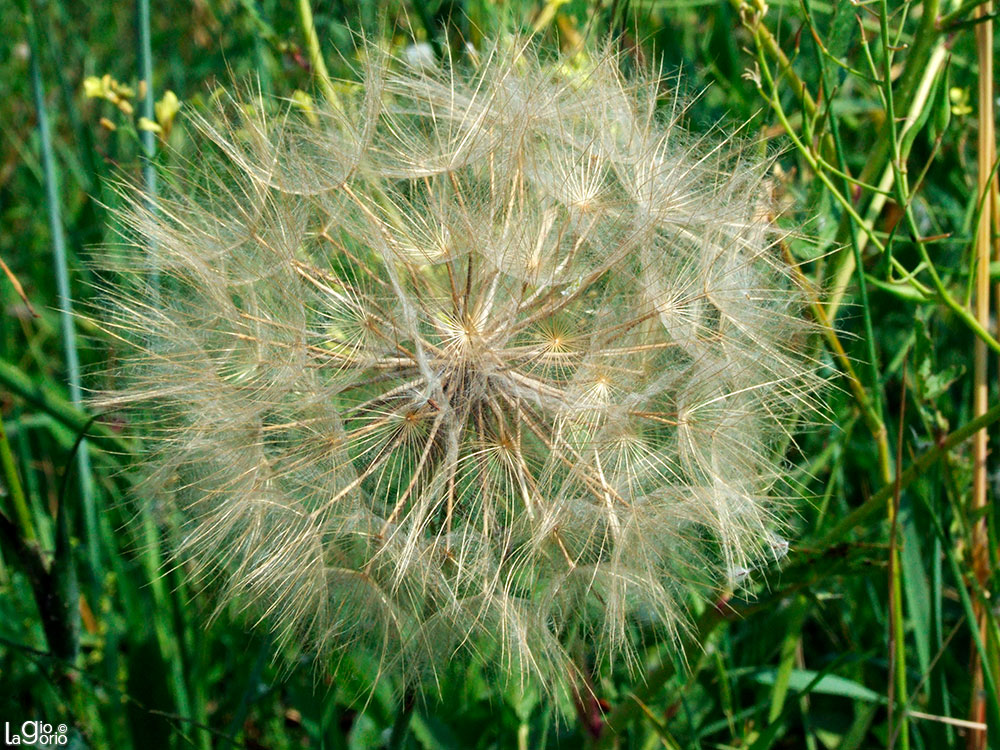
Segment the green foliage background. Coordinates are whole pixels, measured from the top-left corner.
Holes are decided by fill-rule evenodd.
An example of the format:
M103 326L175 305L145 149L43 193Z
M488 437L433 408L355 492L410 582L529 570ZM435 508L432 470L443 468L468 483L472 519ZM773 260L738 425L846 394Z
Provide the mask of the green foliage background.
M947 748L964 746L982 732L959 725L976 697L970 655L981 656L986 722L997 747L998 626L988 575L973 575L972 551L985 549L990 570L998 568L995 512L972 509L972 429L1000 417L997 407L973 425L975 237L983 206L976 181L980 113L974 2L663 0L515 0L315 1L313 11L319 45L333 76L347 75L360 31L399 50L418 40L455 51L500 33L536 31L544 44L567 48L614 33L632 64L681 72L693 130L743 130L780 153L773 179L791 222L802 222L813 241L789 247L818 291L814 315L834 320L817 353L834 385L826 392L833 424L806 431L790 456L800 490L787 559L769 571L755 571L749 591L710 605L694 603L686 660L667 642L649 649L646 680L625 672L595 677L594 693L560 721L556 707L537 693L499 690L476 668L457 664L439 699L403 700L384 684L365 705L348 699L377 669L358 658L337 682L311 664L274 659L270 639L227 616L208 623L209 603L185 584L182 569L162 569L161 529L140 517L138 538L122 529L136 511L129 499L129 464L143 448L123 438L113 416L93 422L72 400L57 280L57 233L63 229L73 304L85 309L94 281L82 262L88 249L113 240L109 214L119 200L111 185L121 173L141 179L145 137L163 162L192 151L185 111L210 98L215 87L252 73L276 97L316 91L300 0L191 0L179 3L0 0L5 40L0 58L0 255L37 313L35 317L8 277L0 278L0 411L7 436L0 490L0 723L36 719L69 725L71 744L96 748L520 748L610 746L634 748ZM106 75L137 90L145 61L152 66L154 99L175 91L182 109L156 138L136 127L144 106L140 91L118 91L133 108L85 95L85 78ZM86 385L98 387L117 345L78 317L72 325ZM981 326L978 334L992 353L987 387L995 403L997 341ZM150 58L140 52L143 10L150 14ZM71 455L86 428L89 466ZM39 128L39 98L52 128ZM985 519L988 536L976 538L973 526Z

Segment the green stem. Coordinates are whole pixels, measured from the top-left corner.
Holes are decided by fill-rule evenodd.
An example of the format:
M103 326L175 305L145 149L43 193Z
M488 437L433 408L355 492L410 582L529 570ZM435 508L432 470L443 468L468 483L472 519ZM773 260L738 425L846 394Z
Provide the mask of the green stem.
M855 370L845 349L822 304L810 295L809 306L813 316L820 327L828 346L846 379L864 420L875 441L878 453L880 472L883 484L888 482L891 476L887 431L881 416L881 408L871 397ZM795 264L787 247L783 243L782 248L790 267L804 286L808 283L800 268ZM873 388L878 388L878 380L876 376Z
M881 478L884 485L891 479L887 433L882 418L882 397L874 330L860 246L853 222L851 222L850 237L852 253L854 257L859 296L862 309L871 394L871 415L866 415L866 420L878 446ZM832 104L828 104L830 129L840 174L842 178L844 195L850 195L850 189L847 163L839 128L839 121L833 112ZM817 46L816 56L824 91L832 90L824 57ZM806 20L816 37L809 0L803 0ZM861 386L860 380L855 378L864 398L859 401L863 410L869 393ZM849 365L849 361L841 347L842 360ZM833 332L832 321L827 320L826 327Z
M145 89L141 104L141 115L151 121L155 121L155 116L151 43L151 25L149 0L137 0L138 51L140 75L145 84ZM140 140L143 152L142 158L143 164L142 168L145 187L145 200L148 210L155 214L157 197L157 176L155 167L156 137L151 130L140 130ZM150 267L150 283L154 290L159 288L159 267L152 257L157 252L153 241L149 239Z
M59 301L61 334L66 361L70 399L78 408L82 402L81 372L77 349L65 236L62 222L57 173L51 130L46 107L40 65L37 31L31 15L27 14L26 19L29 35L32 87L37 111L48 217L53 244L55 272ZM87 538L87 550L92 572L96 574L101 568L99 561L97 512L88 446L84 442L77 453L78 474Z
M795 72L790 61L771 33L763 24L763 4L758 5L742 0L730 0L732 7L741 15L741 19L745 27L754 34L755 39L762 50L766 50L777 62L780 70L790 83L794 95L797 100L802 102L805 113L812 118L816 115L817 108L814 100L806 88L804 83Z
M936 26L938 30L945 31L953 31L950 27L969 13L990 0L967 0L954 10L936 19Z
M17 470L15 460L5 430L2 418L0 418L0 474L3 478L4 485L11 498L14 510L14 516L18 524L20 533L25 542L32 543L37 540L31 515Z
M976 586L975 576L971 576L971 582L967 582L965 573L957 560L953 547L937 515L930 511L927 515L934 525L937 537L941 543L941 548L949 564L963 608L966 619L969 624L974 646L983 662L983 676L987 708L989 715L988 726L995 728L1000 726L1000 691L996 682L993 670L989 668L989 653L977 623L976 610L968 590L968 585ZM999 747L996 731L990 731L987 738L991 748ZM994 407L986 416L1000 407Z
M900 475L897 467L893 492L887 502L888 518L891 526L889 561L890 656L891 686L889 692L889 749L893 749L897 733L903 750L910 750L909 726L905 711L893 712L897 704L904 707L908 704L908 689L906 673L904 620L902 609L902 589L900 556L897 541L898 517L898 506L901 490ZM903 198L908 191L906 170L901 158L897 134L894 98L892 87L892 52L889 38L887 0L880 0L878 11L882 52L882 70L883 102L885 107L890 144L890 161L894 175L894 185L897 192ZM904 424L905 392L901 405L897 453L897 462L901 460ZM892 246L890 241L885 248L891 259ZM904 206L909 210L909 202L903 202ZM898 722L898 726L893 726L894 717Z
M922 79L934 66L930 64L933 52L941 37L934 24L940 5L940 0L929 0L923 4L921 19L903 66L903 71L896 83L895 101L903 108L911 108L919 92L919 85ZM867 160L859 176L862 182L873 183L885 170L890 148L888 131L890 126L896 125L887 117L878 130ZM831 318L835 319L842 294L836 289L830 312ZM869 203L869 211L874 215L884 199L877 193ZM846 219L838 232L839 239L848 228Z
M810 148L799 139L787 118L778 98L776 84L767 67L762 54L758 48L761 70L771 90L770 94L764 92L763 87L758 85L760 93L772 108L793 143L819 179L856 224L865 232L869 239L880 252L885 252L886 246L875 235L850 202L832 182L815 158ZM916 246L931 278L938 300L944 304L978 337L994 352L1000 353L1000 343L947 290L928 253L925 244L919 240L919 236L912 213L912 209L908 201L900 199L901 205L905 207L904 214ZM898 190L900 185L895 181Z
M323 56L317 32L314 23L310 0L298 0L297 6L299 19L306 42L308 54L311 66L325 97L330 105L340 107L339 97L334 88Z
M967 440L978 431L1000 420L1000 404L997 404L981 416L968 422L938 442L936 446L922 454L901 474L898 481L900 490L904 489L953 448ZM824 548L839 542L855 528L865 523L880 510L884 510L886 502L891 498L895 488L894 483L883 487L839 522L816 543L817 547Z
M84 411L68 401L54 389L43 384L34 382L28 375L10 363L0 360L0 385L50 416L77 434L86 429L91 437L97 437L113 451L124 454L131 453L135 448L130 442L101 422L95 422L88 428L91 417Z

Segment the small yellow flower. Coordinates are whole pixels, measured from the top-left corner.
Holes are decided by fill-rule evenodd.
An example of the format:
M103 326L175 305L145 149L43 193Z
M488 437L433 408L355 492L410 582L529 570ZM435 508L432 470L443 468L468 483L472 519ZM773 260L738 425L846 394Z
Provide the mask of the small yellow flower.
M969 89L962 87L952 87L949 92L949 97L951 104L951 111L954 116L964 116L970 114L974 111L970 103Z
M83 86L84 93L87 98L101 98L113 103L124 115L132 115L133 108L129 100L133 97L135 92L132 88L113 79L108 73L100 77L90 75L84 79Z
M173 91L168 89L164 93L160 100L154 104L155 118L161 129L162 137L167 139L173 126L174 120L180 109L180 103L176 95Z
M104 98L108 91L103 78L96 76L89 76L85 78L83 83L84 93L87 98Z

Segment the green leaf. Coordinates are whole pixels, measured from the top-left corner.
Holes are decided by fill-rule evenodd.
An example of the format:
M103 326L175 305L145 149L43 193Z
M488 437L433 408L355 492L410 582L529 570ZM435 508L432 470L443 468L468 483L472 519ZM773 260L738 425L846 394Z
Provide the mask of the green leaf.
M358 715L351 730L348 741L348 750L367 750L384 746L384 740L388 737L383 737L383 732L366 712Z
M926 303L930 301L926 298L918 291L908 284L898 284L886 282L871 274L866 273L865 278L867 283L898 298L908 302Z
M788 680L788 688L800 692L816 693L844 697L871 703L884 703L886 700L884 696L854 681L834 675L820 675L819 671L796 669L791 671ZM775 685L778 677L776 669L767 669L750 676L754 681L766 685Z
M782 713L794 666L797 646L801 639L803 625L809 610L808 601L805 597L800 596L796 600L791 610L785 636L781 646L781 661L776 673L768 719L771 724L777 722Z
M918 395L922 402L933 402L947 391L949 387L965 374L965 368L960 365L953 365L940 369L936 365L936 359L932 341L924 321L917 316L914 325L915 334L914 357L914 378Z
M941 91L947 91L947 67L945 66L937 75L933 82L930 96L910 126L905 129L901 135L900 147L899 151L901 161L905 162L908 156L913 143L917 135L928 121L935 108L935 104Z
M934 114L928 127L928 135L933 142L943 136L949 126L952 113L952 108L950 98L950 60L945 64L941 79L940 84L932 93L931 99L927 106Z
M835 2L833 6L833 14L830 24L830 32L825 46L833 58L841 59L845 55L851 44L858 25L855 15L856 13L855 6L849 3Z
M410 729L420 746L426 750L459 750L462 745L449 727L440 718L415 712L411 718Z
M913 626L913 636L916 648L917 660L922 673L926 674L930 670L931 656L930 636L932 632L930 592L921 549L921 539L919 531L913 521L912 513L907 513L902 519L903 544L901 546L901 558L905 599L909 616Z

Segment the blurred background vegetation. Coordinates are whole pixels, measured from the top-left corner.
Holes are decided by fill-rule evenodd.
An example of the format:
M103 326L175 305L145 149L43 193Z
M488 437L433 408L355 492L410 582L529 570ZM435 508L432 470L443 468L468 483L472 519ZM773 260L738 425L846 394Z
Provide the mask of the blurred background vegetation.
M5 39L0 64L0 407L5 434L0 450L0 723L35 719L68 725L71 744L96 748L576 748L917 748L1000 747L998 613L990 594L998 563L996 515L990 502L1000 480L980 429L997 421L997 333L989 295L999 277L991 3L977 1L814 0L505 0L313 0L264 0L111 1L0 0ZM586 64L586 45L613 34L629 65L681 73L693 131L741 130L778 155L772 179L788 222L801 224L812 240L786 248L815 290L812 314L826 330L816 352L833 384L826 393L834 423L805 431L789 455L798 487L786 560L767 571L753 571L748 590L713 603L695 603L685 660L669 642L649 648L646 675L602 674L566 717L538 694L499 690L476 667L459 665L439 699L403 700L385 684L363 705L349 699L376 671L361 659L334 682L316 664L275 659L269 638L226 617L207 623L210 604L185 584L181 570L164 568L163 530L140 515L137 535L122 529L137 510L129 499L130 463L141 450L111 414L92 420L79 398L116 356L116 343L64 309L86 310L94 279L85 265L87 249L113 241L114 179L156 180L150 159L166 164L192 152L186 114L236 77L254 75L265 91L305 106L323 90L314 76L323 58L337 87L358 55L358 31L404 55L463 55L467 45L504 33L530 33Z

